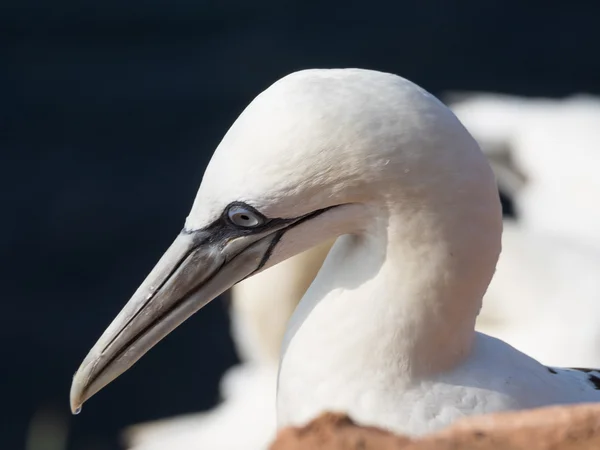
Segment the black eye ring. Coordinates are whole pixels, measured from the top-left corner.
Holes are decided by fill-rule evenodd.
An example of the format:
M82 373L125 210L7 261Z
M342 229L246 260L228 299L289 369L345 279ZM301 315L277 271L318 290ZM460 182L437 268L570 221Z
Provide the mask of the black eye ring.
M235 226L243 228L257 228L265 223L265 218L248 207L238 204L234 204L229 207L226 213L228 220Z

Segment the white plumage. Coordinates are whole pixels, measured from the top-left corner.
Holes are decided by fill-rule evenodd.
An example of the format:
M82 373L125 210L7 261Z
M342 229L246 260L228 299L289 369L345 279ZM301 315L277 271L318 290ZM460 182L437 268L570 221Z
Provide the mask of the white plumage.
M257 270L268 268L315 245L338 237L319 273L291 317L284 338L278 378L277 426L303 424L325 410L344 411L359 422L413 435L435 430L467 415L556 404L598 401L597 373L549 369L501 341L474 331L475 321L500 252L502 219L494 175L474 140L447 107L413 83L393 75L355 69L302 71L281 79L254 100L231 127L211 159L185 227L153 271L91 351L74 377L70 398L73 410L130 366L170 331L223 290Z

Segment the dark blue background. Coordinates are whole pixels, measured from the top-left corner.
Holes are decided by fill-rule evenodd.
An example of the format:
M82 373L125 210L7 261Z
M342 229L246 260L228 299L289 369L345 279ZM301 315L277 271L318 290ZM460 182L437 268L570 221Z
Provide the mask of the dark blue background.
M36 410L49 407L70 420L70 450L114 450L118 433L126 424L209 407L216 401L218 378L236 360L228 334L225 302L214 302L177 330L131 370L87 404L81 416L68 417L68 393L71 377L85 354L180 230L213 149L242 108L259 92L285 73L308 67L363 67L399 73L438 95L447 90L488 90L529 95L561 96L576 92L600 93L599 27L600 3L587 1L396 1L172 0L168 1L4 0L0 5L0 142L2 165L1 275L2 279L0 449L23 449L29 421Z

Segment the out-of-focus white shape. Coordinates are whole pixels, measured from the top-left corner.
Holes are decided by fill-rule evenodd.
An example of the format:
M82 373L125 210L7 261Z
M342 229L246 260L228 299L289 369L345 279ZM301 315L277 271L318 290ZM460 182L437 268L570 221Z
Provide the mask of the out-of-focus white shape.
M238 353L242 361L254 362L261 365L278 365L281 345L287 322L292 313L319 270L333 242L328 242L301 253L269 269L239 283L232 288L231 331Z
M26 437L25 450L66 450L68 445L69 424L68 417L65 413L64 409L53 406L43 406L37 409L30 421Z
M230 368L222 378L220 390L222 397L222 402L210 411L192 414L136 425L126 429L125 440L128 447L134 450L202 450L206 449L217 450L230 450L245 449L250 450L267 449L274 437L276 428L276 417L275 410L277 367L272 365L264 366L247 363Z
M505 95L485 94L470 94L450 106L467 128L479 142L492 161L510 161L513 176L517 173L527 180L512 191L520 224L529 229L562 236L569 236L586 244L600 247L600 99L589 95L577 95L562 100L540 99L528 99ZM496 169L500 184L514 185ZM510 173L505 164L504 173Z
M512 221L505 221L502 243L503 247L496 272L483 301L483 306L477 321L477 330L501 339L548 365L572 367L600 367L600 252L571 239L545 235L539 232L530 232Z

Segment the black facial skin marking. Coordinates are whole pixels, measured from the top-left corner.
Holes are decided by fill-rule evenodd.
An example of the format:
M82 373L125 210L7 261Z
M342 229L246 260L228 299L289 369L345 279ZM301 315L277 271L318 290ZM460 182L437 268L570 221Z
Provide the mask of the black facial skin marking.
M269 219L253 207L243 202L236 201L229 204L223 211L220 217L204 228L197 230L182 229L182 234L203 234L204 231L209 234L208 243L220 242L222 245L231 239L243 236L262 233L272 228L287 224L290 224L302 218L292 218L288 219L278 218L273 218ZM261 224L254 227L244 227L233 224L228 216L228 211L235 206L243 207L251 212L261 219ZM198 242L198 246L205 243L208 241Z
M159 285L146 300L142 306L128 321L123 330L143 311L147 305L193 252L203 245L216 245L222 250L227 242L238 237L262 233L273 228L285 227L276 231L272 241L256 269L247 278L251 276L267 263L275 248L286 231L331 209L342 205L336 205L311 212L303 216L289 219L276 218L268 219L253 207L242 202L233 202L226 207L220 217L206 227L199 230L182 230L181 234L195 235L194 243L191 247ZM142 329L123 346L121 351L115 354L104 366L107 367L118 358L158 322L159 322L216 276L224 265L228 264L244 251L249 247L245 247L233 254L218 267L211 276L185 294L181 298L174 302L172 306L164 311L162 315ZM233 224L228 217L228 210L234 206L241 206L247 209L261 219L262 223L254 227L243 227ZM120 335L120 332L108 343L106 347L110 346ZM98 377L104 370L101 370L94 378Z
M557 374L557 372L553 369L550 367L546 367L549 372L553 374Z
M250 276L263 267L268 261L275 247L282 237L285 232L304 222L340 205L335 205L314 211L305 215L294 218L268 218L253 207L243 202L237 201L229 204L223 211L220 217L204 228L197 230L188 230L184 228L181 232L183 234L208 234L208 239L201 240L192 247L189 253L193 252L199 246L207 243L210 244L219 243L220 250L231 240L239 237L263 233L270 229L284 227L277 232L268 250L255 271ZM239 226L231 222L228 216L228 211L234 206L240 206L248 210L261 219L262 224L252 227L247 227Z
M287 223L291 223L295 222L293 226L281 230L277 232L268 249L255 271L239 281L241 282L250 277L263 268L270 258L275 248L287 230L321 214L337 206L343 205L336 205L313 212L295 219L287 219L277 218L269 219L253 207L243 202L231 202L224 210L220 218L201 230L208 231L212 229L215 235L219 234L219 225L223 226L223 222L227 223L232 229L239 231L245 230L246 232L235 237L263 232L266 228L276 226ZM247 209L261 219L262 224L255 227L240 227L232 223L228 215L228 211L235 206L240 206ZM194 231L184 229L181 233L189 234L194 233ZM227 297L225 301L228 307L232 298ZM223 235L219 237L223 240Z

